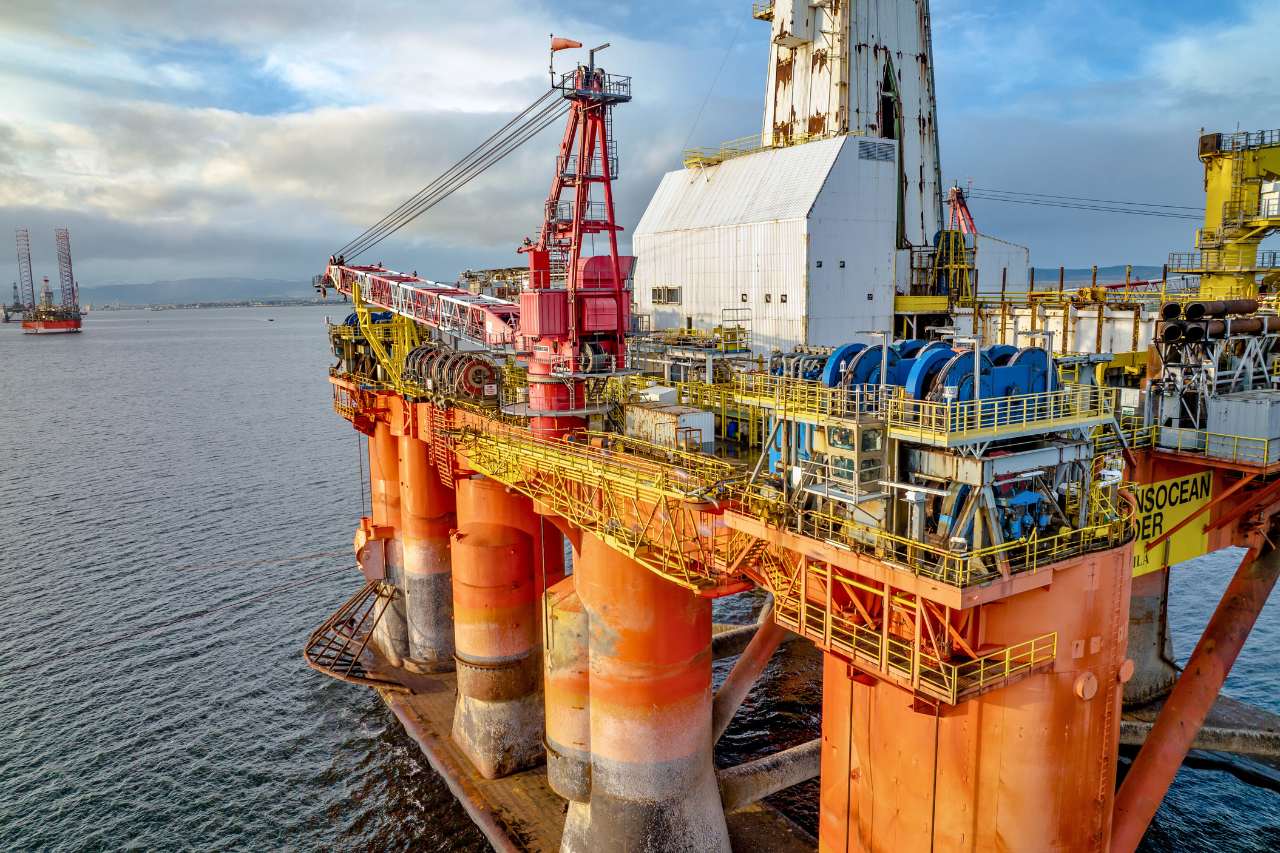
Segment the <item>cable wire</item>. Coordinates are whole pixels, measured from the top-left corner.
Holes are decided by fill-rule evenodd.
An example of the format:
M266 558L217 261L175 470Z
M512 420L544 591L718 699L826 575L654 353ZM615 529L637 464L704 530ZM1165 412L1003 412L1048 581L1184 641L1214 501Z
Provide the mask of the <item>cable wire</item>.
M970 192L987 193L994 193L1003 195L1097 203L1116 205L1184 210L1200 212L1202 207L1186 205L1178 205L1159 203L1120 201L1082 197L1066 196L1043 193L1031 193L982 187L973 187Z
M558 106L546 113L538 115L526 125L525 129L502 143L500 147L486 154L483 159L471 164L454 181L441 187L373 236L355 247L346 255L347 259L355 258L377 245L458 190L537 135L568 112L568 104Z
M473 149L460 160L443 173L373 225L338 250L337 254L344 254L353 246L407 208L420 196L446 178L456 169L480 152L513 125L539 106L549 97L555 93L555 89L549 89L537 99Z
M533 138L570 109L569 104L560 100L547 102L558 90L551 89L451 167L337 252L347 259L353 259L378 244L486 171L490 167Z
M1134 215L1201 221L1202 216L1197 215L1155 210L1097 205L1080 204L1068 202L1040 201L983 194L975 191L967 195L968 199L1037 206Z
M433 192L422 197L415 204L381 229L350 249L348 257L355 257L373 247L458 190L536 135L567 112L569 108L567 104L552 106L537 114L520 126L509 136L468 164L449 181L435 188Z

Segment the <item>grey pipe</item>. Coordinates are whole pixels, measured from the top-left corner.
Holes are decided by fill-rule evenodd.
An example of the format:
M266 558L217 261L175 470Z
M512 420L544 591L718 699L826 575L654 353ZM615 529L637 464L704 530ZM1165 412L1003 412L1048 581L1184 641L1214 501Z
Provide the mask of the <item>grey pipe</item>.
M721 770L717 772L723 808L726 813L738 810L780 791L819 776L820 770L821 738L815 739L750 762Z

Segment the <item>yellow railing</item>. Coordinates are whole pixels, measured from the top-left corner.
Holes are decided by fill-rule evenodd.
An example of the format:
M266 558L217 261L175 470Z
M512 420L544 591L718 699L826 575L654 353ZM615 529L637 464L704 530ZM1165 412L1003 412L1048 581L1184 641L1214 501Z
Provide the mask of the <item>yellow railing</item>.
M925 443L943 443L984 438L996 439L1013 434L1046 429L1075 422L1082 423L1110 418L1114 415L1117 389L1096 386L1069 386L1058 391L957 402L939 402L918 400L899 395L887 399L886 421L894 437L914 439Z
M1049 633L973 658L961 660L944 660L903 638L886 634L880 626L867 625L851 612L839 612L823 604L803 599L809 583L774 584L774 618L781 625L815 642L822 648L835 651L861 667L890 677L905 687L952 706L967 698L1008 683L1039 668L1052 665L1057 653L1057 633ZM833 580L828 573L820 570L813 573L828 584ZM849 579L836 577L835 582L847 583ZM901 603L909 607L914 605L909 600Z
M731 159L765 150L793 146L834 134L799 134L783 140L779 140L769 145L763 144L759 133L727 141L716 147L701 147L688 149L684 152L683 163L686 168L696 168L716 165Z
M941 661L924 651L920 656L920 685L922 690L949 704L956 704L959 700L1002 684L1039 666L1051 664L1057 653L1057 635L1055 631L967 661L957 663Z
M1129 537L1129 521L1121 517L1094 516L1094 523L1089 526L1049 535L1034 531L1025 538L980 548L957 551L908 538L880 528L818 510L791 511L776 490L760 484L733 483L726 490L749 514L797 534L865 553L878 559L894 563L901 569L959 588L990 582L1002 576L1027 573L1081 554L1118 546Z
M713 507L711 490L739 473L733 465L713 457L687 453L613 435L585 434L574 440L537 438L525 431L481 416L472 416L453 435L454 447L473 469L517 489L560 516L589 531L661 576L690 589L703 589L717 582L717 548L723 543L705 513Z
M776 376L768 373L745 373L736 376L734 382L735 393L741 401L765 408L777 410L785 416L817 418L833 417L855 419L861 417L879 417L881 396L879 387L866 386L853 389L828 387L817 381Z
M710 350L725 353L742 352L750 349L750 334L747 328L739 326L718 326L710 330L686 329L666 329L653 332L651 337L669 346L679 346Z
M768 146L763 145L759 133L723 142L717 147L701 147L689 149L684 152L683 163L686 168L693 168L714 165L730 159L763 150Z
M1190 453L1230 462L1253 465L1269 465L1280 461L1280 439L1275 439L1219 433L1183 428L1157 427L1148 427L1156 437L1154 443L1155 449L1175 452Z
M754 19L768 21L772 19L775 4L774 0L764 0L764 2L753 2L752 7L752 15Z

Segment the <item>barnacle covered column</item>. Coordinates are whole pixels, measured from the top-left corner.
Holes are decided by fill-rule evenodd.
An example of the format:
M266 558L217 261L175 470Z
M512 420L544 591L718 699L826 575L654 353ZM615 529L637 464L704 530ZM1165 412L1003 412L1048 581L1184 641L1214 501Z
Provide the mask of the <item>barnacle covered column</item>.
M570 802L561 849L572 853L618 849L678 851L729 851L729 842L712 760L711 697L711 602L658 576L591 535L585 535L573 578L589 620L590 795L587 802Z
M445 486L430 459L428 445L411 434L399 437L399 468L402 532L403 587L408 631L408 667L421 672L447 671L454 668L453 600L449 534L455 523L455 501L453 491Z
M410 654L406 616L402 528L402 509L399 478L400 474L398 441L387 422L378 420L368 440L371 516L374 529L385 528L394 532L383 543L385 580L396 588L396 596L386 608L375 630L375 641L392 666L401 667Z
M546 617L544 621L544 674L547 777L551 788L567 800L586 802L590 792L589 617L576 591L576 578L570 575L548 589L545 599Z
M533 512L532 501L494 481L476 477L457 482L457 529L452 542L454 632L458 692L452 736L485 778L499 778L543 761L543 712L538 618L540 545L526 530L540 530L545 522Z

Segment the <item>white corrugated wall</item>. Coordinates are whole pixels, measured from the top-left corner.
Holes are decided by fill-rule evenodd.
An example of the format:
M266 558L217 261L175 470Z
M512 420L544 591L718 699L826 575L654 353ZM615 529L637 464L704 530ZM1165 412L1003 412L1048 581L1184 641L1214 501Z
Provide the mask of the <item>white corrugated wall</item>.
M892 329L895 288L894 278L896 245L896 154L891 143L850 137L832 168L809 216L808 328L807 343L834 346L854 341L871 342L868 331Z

